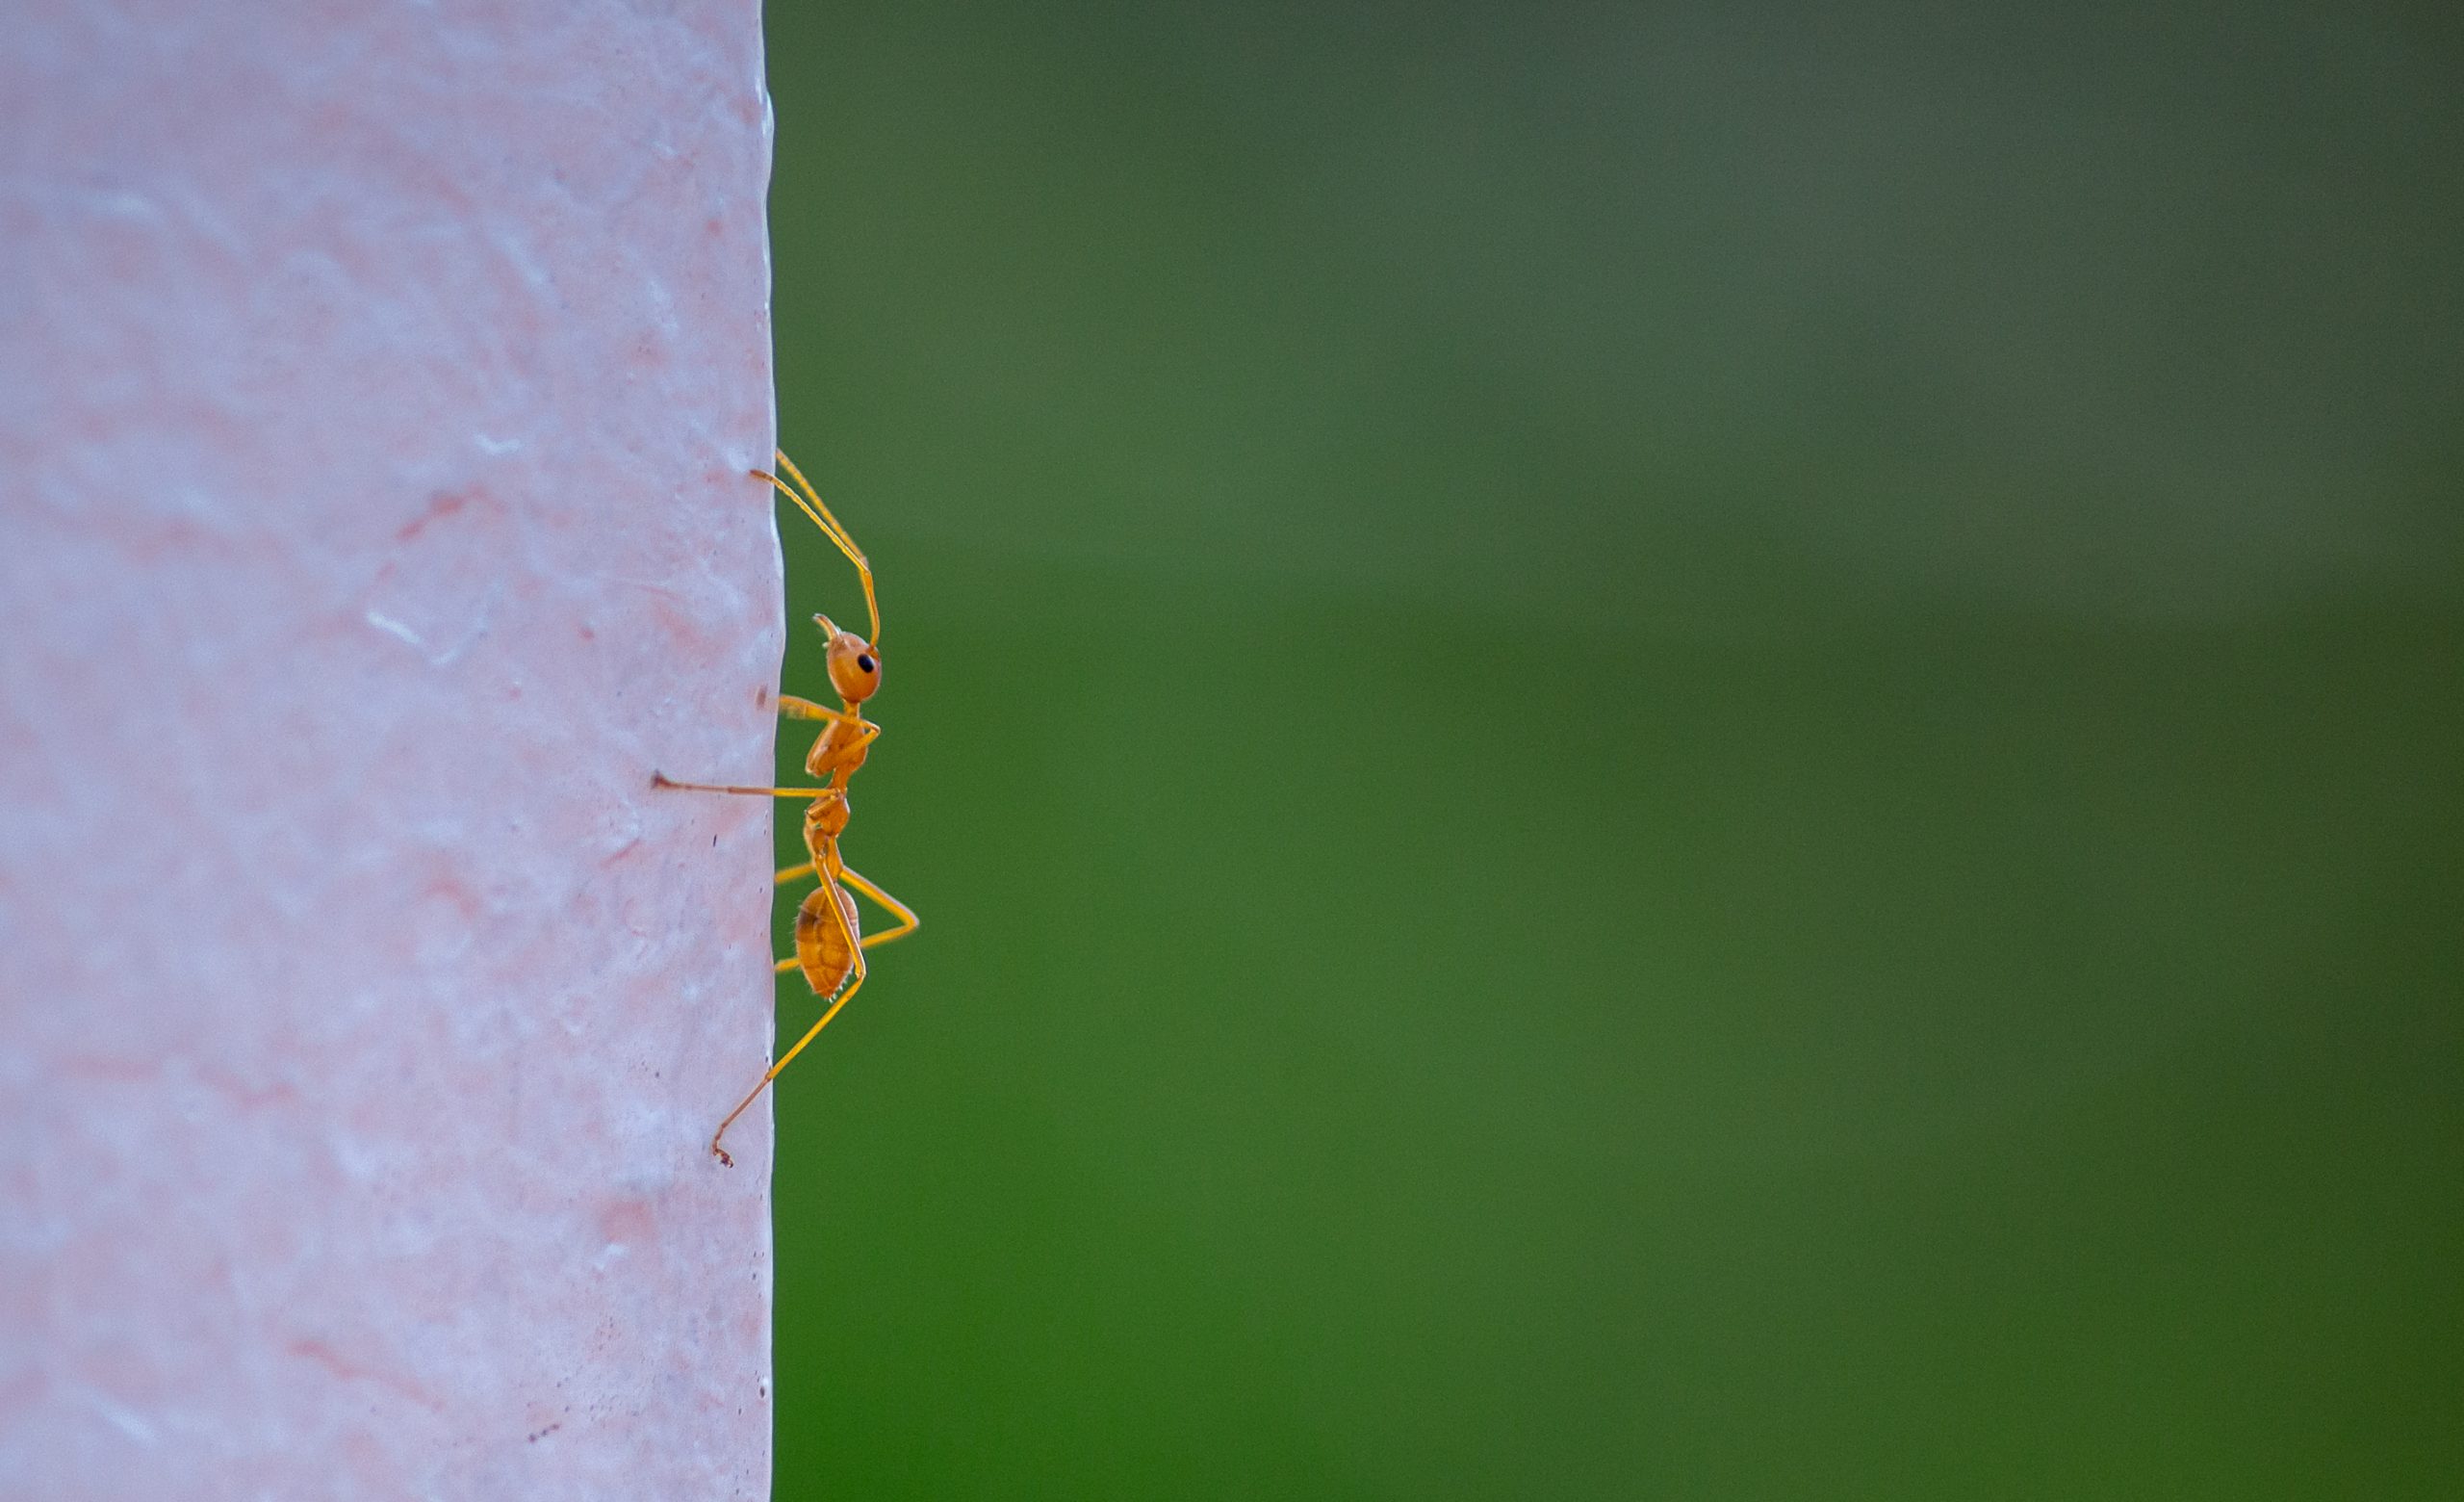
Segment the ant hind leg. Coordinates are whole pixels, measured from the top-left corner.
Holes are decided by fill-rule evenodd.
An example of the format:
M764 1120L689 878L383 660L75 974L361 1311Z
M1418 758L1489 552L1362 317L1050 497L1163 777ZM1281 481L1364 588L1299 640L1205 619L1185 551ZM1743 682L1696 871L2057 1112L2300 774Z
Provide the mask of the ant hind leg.
M721 1145L725 1132L854 997L866 979L866 966L859 937L840 905L833 902L833 909L840 912L840 920L848 941L854 969L849 982L808 1030L766 1071L761 1079L720 1125L711 1141L709 1150L725 1164L732 1167L733 1159ZM795 960L780 962L776 969L782 971L797 964Z

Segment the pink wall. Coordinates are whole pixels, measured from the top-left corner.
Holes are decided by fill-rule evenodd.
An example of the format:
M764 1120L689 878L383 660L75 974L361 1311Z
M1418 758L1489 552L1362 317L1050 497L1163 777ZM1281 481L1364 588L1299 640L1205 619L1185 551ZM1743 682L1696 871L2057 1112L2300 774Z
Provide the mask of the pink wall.
M764 208L769 139L757 3L322 4L34 0L11 7L0 91L0 1497L766 1497L770 1425L767 1101L732 1133L740 1167L720 1169L704 1146L768 1048L769 807L652 792L651 773L766 780L783 620L771 501L745 473L773 442Z

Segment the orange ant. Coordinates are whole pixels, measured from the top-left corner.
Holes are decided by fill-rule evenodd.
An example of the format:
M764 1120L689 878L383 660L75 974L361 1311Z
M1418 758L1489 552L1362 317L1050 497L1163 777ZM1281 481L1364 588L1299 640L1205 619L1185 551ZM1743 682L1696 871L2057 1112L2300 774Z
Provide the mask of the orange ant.
M796 488L761 469L749 472L785 495L855 565L861 581L873 630L870 642L817 614L812 618L828 637L828 671L843 711L781 692L777 712L787 717L827 722L805 761L808 775L830 781L820 788L762 788L679 782L654 772L655 786L682 790L809 800L802 833L810 862L777 871L776 885L817 874L821 882L799 907L795 926L796 955L777 962L776 972L801 969L813 993L830 1003L821 1017L720 1124L709 1148L731 1167L734 1161L720 1144L725 1132L855 995L867 975L862 950L907 936L920 925L915 913L842 862L837 841L849 818L847 784L882 729L860 715L858 707L879 689L881 625L869 563L808 480L783 452L775 458ZM865 893L899 919L899 927L863 937L851 889Z

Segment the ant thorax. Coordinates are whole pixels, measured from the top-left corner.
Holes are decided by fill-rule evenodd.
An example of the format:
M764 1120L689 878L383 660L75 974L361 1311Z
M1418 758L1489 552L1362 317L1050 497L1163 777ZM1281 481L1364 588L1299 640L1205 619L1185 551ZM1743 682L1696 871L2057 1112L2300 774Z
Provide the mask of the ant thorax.
M827 778L841 772L851 774L863 764L867 752L865 726L861 721L853 724L835 719L827 722L812 745L806 762L807 771L815 778Z

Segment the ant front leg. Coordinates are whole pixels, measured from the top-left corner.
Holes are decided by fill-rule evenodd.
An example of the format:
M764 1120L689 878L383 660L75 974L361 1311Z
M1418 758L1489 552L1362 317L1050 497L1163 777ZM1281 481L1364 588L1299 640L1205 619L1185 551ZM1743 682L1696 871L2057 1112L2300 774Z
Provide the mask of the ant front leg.
M822 704L795 695L781 693L776 698L777 712L785 717L808 720L827 720L859 725L864 723L860 716L845 711L832 709Z

